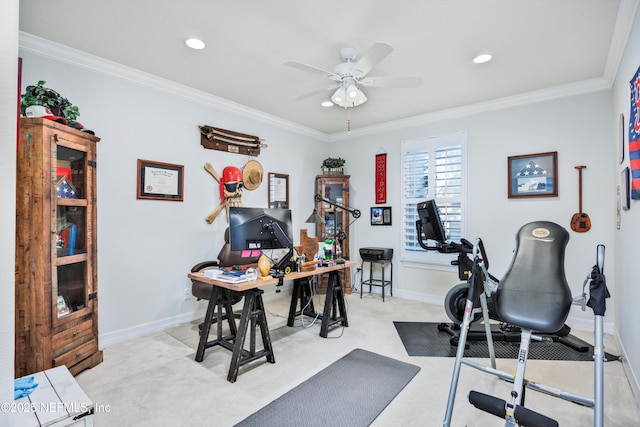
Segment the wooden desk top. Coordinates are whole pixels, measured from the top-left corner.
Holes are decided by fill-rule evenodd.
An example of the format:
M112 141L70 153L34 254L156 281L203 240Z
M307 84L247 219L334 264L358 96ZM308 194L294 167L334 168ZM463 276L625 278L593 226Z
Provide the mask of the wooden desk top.
M259 277L256 281L250 281L238 283L228 283L220 281L204 276L204 273L200 272L188 273L188 277L192 280L217 286L237 291L241 291L269 285L277 284L279 280L272 277L266 280ZM357 265L357 262L353 261L345 261L345 264L338 264L328 267L319 267L314 270L301 272L293 272L283 277L283 281L290 281L310 276L323 274L328 272L345 269Z

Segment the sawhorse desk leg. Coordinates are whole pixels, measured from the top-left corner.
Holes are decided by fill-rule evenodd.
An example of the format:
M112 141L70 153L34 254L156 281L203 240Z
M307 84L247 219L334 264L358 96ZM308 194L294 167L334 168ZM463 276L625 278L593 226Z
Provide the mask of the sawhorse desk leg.
M312 295L310 277L304 277L294 281L293 290L287 324L290 327L294 326L295 318L298 315L304 315L312 317L316 316L315 308L314 308ZM300 305L300 309L298 312L297 310L298 301Z
M237 335L237 330L231 304L231 295L229 290L220 288L216 286L212 286L212 293L208 304L204 322L200 331L200 338L198 347L195 358L196 362L202 362L204 355L206 349L216 345L220 345L228 349L232 349L232 343ZM210 341L208 340L214 313L217 307L216 319L217 325L217 339ZM226 317L230 329L231 335L227 336L222 336L222 322ZM223 307L225 311L224 316L222 312Z
M341 284L340 276L338 271L330 271L322 319L320 336L326 339L329 327L339 323L344 327L348 327L348 322L344 299L344 291Z
M245 300L233 349L233 353L227 380L232 383L236 381L240 366L265 356L268 362L275 363L275 360L271 343L262 296L263 291L259 289L251 289L243 292ZM263 349L257 352L255 350L255 334L256 322L260 329L263 345ZM247 352L244 348L247 331L250 327L250 348Z

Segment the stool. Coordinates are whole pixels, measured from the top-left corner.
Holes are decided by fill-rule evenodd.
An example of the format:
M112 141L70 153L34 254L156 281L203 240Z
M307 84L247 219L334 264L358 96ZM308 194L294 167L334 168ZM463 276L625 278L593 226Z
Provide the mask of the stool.
M385 301L385 287L390 285L390 296L393 296L392 286L393 270L393 262L389 259L381 259L377 260L362 260L361 267L361 277L360 298L362 298L363 289L364 285L369 285L369 292L370 294L373 286L378 286L382 287L382 300ZM382 275L381 279L373 278L374 265L377 264L381 266ZM363 281L364 269L364 263L369 263L369 279ZM385 264L390 264L390 276L389 280L386 280L385 271Z

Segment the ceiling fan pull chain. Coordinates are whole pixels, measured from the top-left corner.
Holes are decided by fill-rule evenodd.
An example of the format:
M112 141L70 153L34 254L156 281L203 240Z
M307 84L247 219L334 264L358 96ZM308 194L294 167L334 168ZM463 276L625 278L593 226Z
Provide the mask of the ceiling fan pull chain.
M348 116L347 125L348 134L350 134L351 130L350 115L350 109L348 108L346 108Z

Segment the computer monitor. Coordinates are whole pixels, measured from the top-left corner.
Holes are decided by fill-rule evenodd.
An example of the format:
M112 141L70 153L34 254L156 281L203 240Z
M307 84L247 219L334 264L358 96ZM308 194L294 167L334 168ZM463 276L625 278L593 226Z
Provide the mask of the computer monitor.
M292 230L291 211L286 209L262 208L248 207L229 207L229 232L231 251L257 250L286 248L290 249L287 245L292 243ZM290 242L282 241L278 236L278 230L273 230L276 223Z
M435 200L429 200L427 201L418 203L417 208L420 220L422 233L429 240L433 240L440 243L444 243L446 240L446 233L443 226Z

